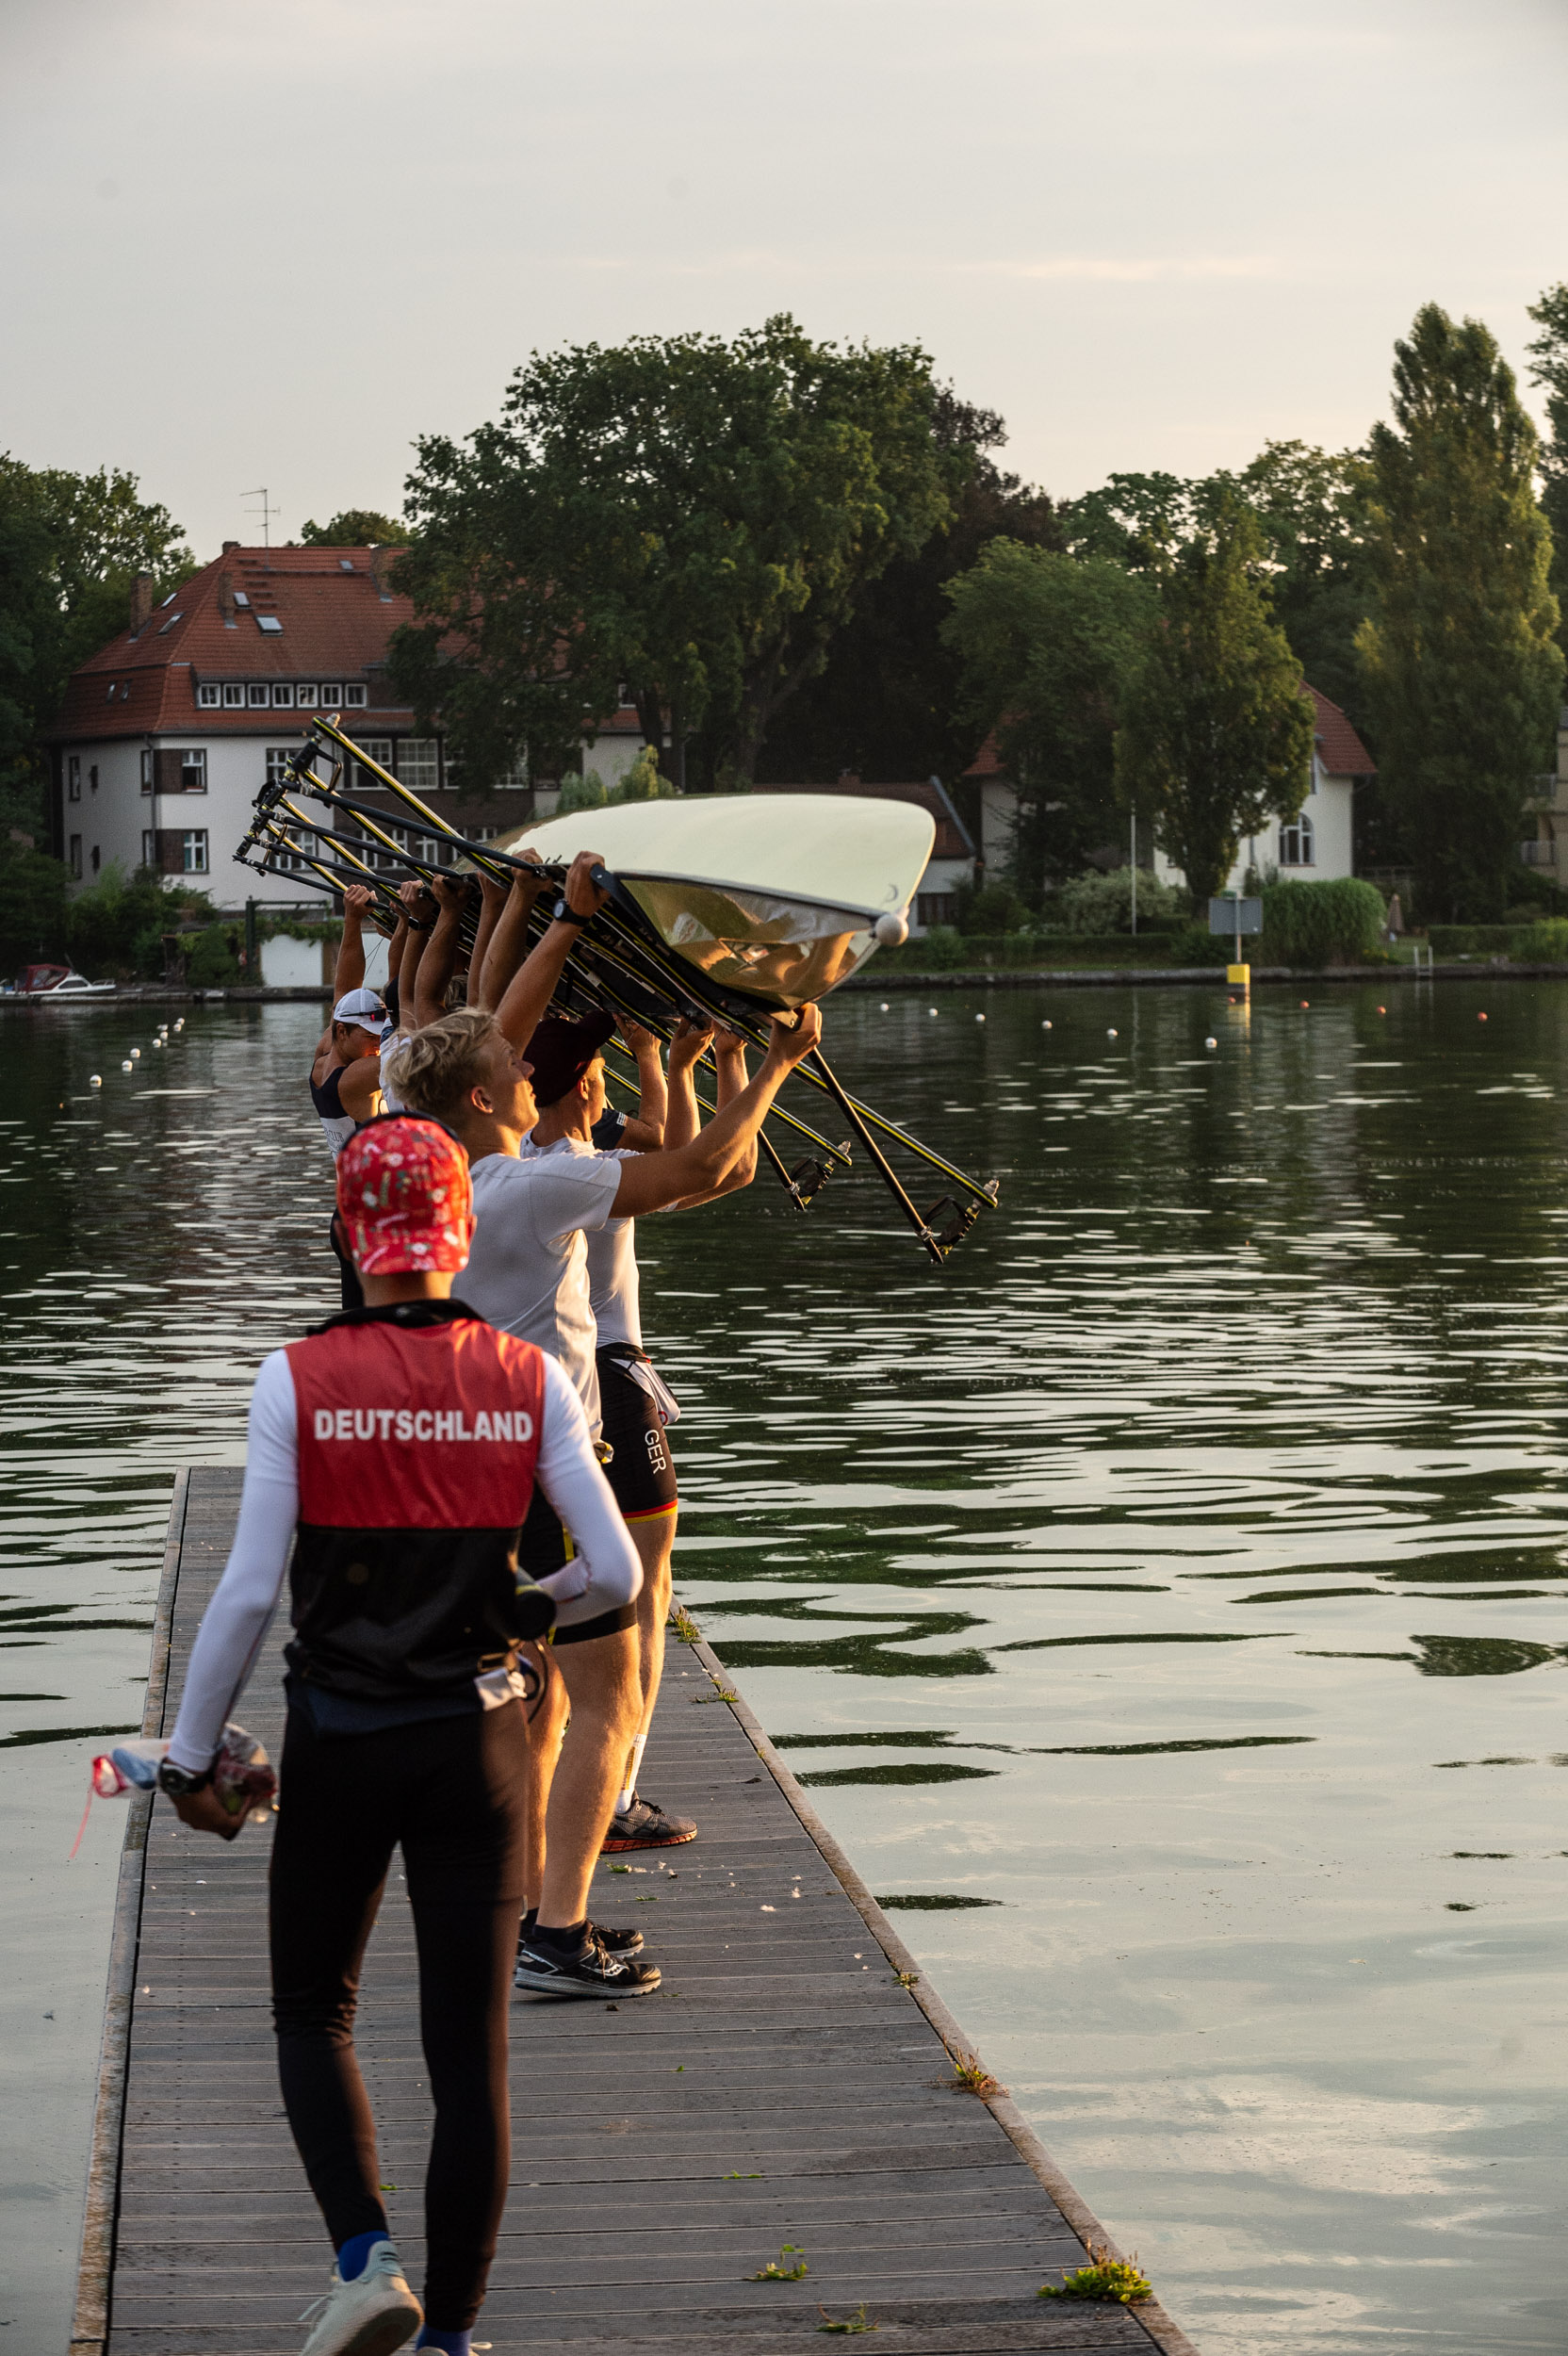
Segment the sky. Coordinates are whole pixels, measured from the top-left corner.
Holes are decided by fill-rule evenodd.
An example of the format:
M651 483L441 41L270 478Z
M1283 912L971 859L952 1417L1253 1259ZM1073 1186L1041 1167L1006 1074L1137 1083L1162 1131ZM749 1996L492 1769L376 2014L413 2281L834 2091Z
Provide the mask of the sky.
M349 504L398 512L417 436L463 434L497 412L509 374L535 349L692 330L727 335L787 310L817 337L921 344L962 396L1004 414L1009 466L1057 497L1075 496L1119 469L1200 474L1247 461L1269 437L1349 446L1386 410L1393 345L1425 300L1485 319L1523 372L1529 301L1568 274L1568 0L6 0L0 32L0 445L33 466L126 467L185 524L199 556L261 537L260 487L279 513L274 541Z

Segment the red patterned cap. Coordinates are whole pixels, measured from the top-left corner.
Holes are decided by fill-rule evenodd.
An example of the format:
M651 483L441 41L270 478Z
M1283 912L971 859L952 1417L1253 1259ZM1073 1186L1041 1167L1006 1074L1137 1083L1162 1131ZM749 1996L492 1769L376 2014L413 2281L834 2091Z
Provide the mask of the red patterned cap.
M336 1165L338 1211L346 1228L349 1252L361 1276L413 1272L455 1272L466 1265L474 1226L470 1175L466 1153L440 1124L416 1116L374 1121L349 1139Z

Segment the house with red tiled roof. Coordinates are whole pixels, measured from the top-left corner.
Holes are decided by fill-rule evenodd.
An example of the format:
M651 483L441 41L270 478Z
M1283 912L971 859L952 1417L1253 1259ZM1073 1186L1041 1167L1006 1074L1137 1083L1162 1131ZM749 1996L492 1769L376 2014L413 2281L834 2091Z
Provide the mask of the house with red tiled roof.
M1354 875L1353 805L1356 788L1376 777L1376 766L1344 711L1309 684L1303 685L1315 713L1313 751L1306 798L1298 816L1244 842L1226 888L1240 888L1249 870L1279 869L1280 875L1328 880ZM1018 802L1017 790L1007 775L994 735L988 738L965 776L979 783L983 824L982 845L987 866L1001 871L1010 862ZM1153 869L1164 880L1181 882L1181 871L1160 851L1153 852Z
M254 793L291 756L312 714L333 711L367 753L433 805L458 831L484 839L554 807L554 794L531 796L520 766L483 794L466 791L447 761L440 735L423 731L386 677L387 643L414 609L390 587L391 548L248 548L233 543L155 608L145 577L133 597L128 627L74 674L49 736L54 763L54 844L77 884L88 885L111 862L203 882L222 907L253 898L294 902L309 894L291 879L230 864L252 818ZM601 723L586 757L612 783L633 761L642 742L635 712L626 708ZM359 772L351 782L398 833L408 833L406 808Z
M975 881L975 844L939 778L914 783L866 784L853 772L843 772L834 783L758 783L752 790L757 794L827 794L896 800L921 808L932 817L936 831L931 854L909 910L909 932L917 938L937 925L954 925L956 921L958 890Z

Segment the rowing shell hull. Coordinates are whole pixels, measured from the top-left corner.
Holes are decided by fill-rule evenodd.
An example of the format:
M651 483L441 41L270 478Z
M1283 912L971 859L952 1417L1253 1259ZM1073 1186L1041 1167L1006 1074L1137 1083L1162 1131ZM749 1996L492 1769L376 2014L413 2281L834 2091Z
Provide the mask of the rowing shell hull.
M929 859L936 829L926 811L906 804L838 795L695 796L585 810L511 831L495 847L512 851L534 848L544 860L567 864L583 850L598 857L666 946L720 988L789 1008L824 996L862 965L875 946L878 919L904 917Z

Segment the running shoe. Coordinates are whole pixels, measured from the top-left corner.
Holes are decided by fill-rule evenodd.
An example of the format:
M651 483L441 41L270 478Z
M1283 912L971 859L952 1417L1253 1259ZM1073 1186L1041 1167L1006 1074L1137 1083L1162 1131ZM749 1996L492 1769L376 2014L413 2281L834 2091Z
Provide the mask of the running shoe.
M638 1928L613 1929L588 1922L587 1928L590 1934L596 1933L610 1955L625 1956L638 1954L644 1946L644 1936ZM519 1935L519 1951L529 1943L529 1935L534 1927L536 1916L531 1913L524 1917Z
M513 1985L520 1991L564 1997L633 1997L650 1994L662 1984L659 1967L610 1953L600 1933L590 1924L584 1948L579 1955L569 1959L534 1936L520 1942Z
M634 1793L629 1808L623 1814L613 1815L602 1845L603 1853L670 1847L686 1843L696 1838L697 1827L694 1822L667 1812Z
M423 2323L423 2309L404 2278L400 2257L389 2239L372 2246L360 2275L345 2282L335 2266L328 2292L304 2311L299 2320L315 2322L301 2356L390 2356L413 2338Z

